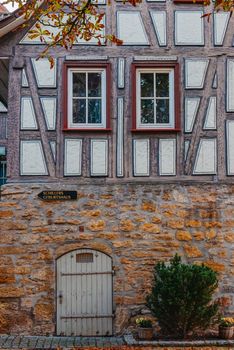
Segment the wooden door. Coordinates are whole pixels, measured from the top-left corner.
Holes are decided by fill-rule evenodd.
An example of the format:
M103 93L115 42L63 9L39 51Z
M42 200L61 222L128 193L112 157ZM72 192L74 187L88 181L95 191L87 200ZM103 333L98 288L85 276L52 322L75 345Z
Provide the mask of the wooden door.
M113 316L112 301L112 259L104 253L89 249L80 249L68 253L60 257L57 261L57 335L91 336L104 335L112 335L112 320Z

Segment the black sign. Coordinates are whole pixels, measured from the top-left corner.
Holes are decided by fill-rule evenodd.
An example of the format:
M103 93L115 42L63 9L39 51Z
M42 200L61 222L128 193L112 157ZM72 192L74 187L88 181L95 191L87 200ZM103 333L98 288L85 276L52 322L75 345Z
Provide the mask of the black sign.
M58 200L76 200L77 198L77 191L43 191L39 193L38 196L40 199L49 201Z

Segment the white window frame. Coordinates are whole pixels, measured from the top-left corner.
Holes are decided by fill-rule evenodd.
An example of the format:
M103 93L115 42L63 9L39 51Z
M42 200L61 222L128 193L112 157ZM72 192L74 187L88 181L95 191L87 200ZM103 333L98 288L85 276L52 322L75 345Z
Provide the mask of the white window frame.
M136 70L136 125L137 129L175 129L175 106L174 89L174 85L175 77L174 68L140 68ZM141 90L140 77L141 73L169 73L169 123L141 123ZM154 116L156 113L156 104L154 101ZM156 98L154 89L154 97L151 98L155 100Z
M104 68L69 68L68 71L68 102L67 106L68 110L68 128L79 129L101 129L106 128L106 69ZM72 109L73 101L73 73L101 73L101 117L102 123L98 124L92 123L85 122L87 123L73 123L73 107ZM86 95L84 99L88 100L87 91L88 87L87 86L87 79L86 81ZM88 120L88 116L87 109L86 110L86 120ZM97 97L93 97L94 100Z

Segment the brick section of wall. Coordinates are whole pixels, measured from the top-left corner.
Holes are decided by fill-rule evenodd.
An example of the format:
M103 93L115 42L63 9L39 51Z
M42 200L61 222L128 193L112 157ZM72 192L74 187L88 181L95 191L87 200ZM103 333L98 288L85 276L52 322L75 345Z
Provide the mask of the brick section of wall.
M84 247L99 250L112 256L115 272L114 280L115 328L116 333L123 331L144 309L145 297L151 286L152 272L155 263L160 260L168 260L177 252L188 262L204 263L219 272L220 285L216 296L227 314L233 314L234 238L234 185L212 185L208 184L190 185L160 184L156 185L145 184L102 185L98 186L86 185L30 184L18 185L10 184L3 187L0 205L0 228L0 329L1 333L30 334L50 334L55 332L55 272L56 258L69 251ZM41 200L36 196L43 190L78 190L78 201L46 202Z

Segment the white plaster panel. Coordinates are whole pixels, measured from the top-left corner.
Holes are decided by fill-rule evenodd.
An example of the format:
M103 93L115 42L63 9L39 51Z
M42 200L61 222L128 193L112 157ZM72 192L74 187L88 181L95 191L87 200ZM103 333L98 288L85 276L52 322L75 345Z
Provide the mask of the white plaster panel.
M217 89L218 85L217 73L215 73L212 84L212 88L215 89Z
M22 75L21 86L24 87L29 87L28 80L26 74L25 69L22 70Z
M187 140L185 141L184 142L184 160L188 159L187 158L189 148L190 144L190 142L191 141Z
M159 174L162 175L167 176L171 176L176 175L176 139L160 139L159 142Z
M36 78L38 87L47 87L49 88L56 87L56 60L53 68L50 68L50 63L47 58L41 58L38 60L32 58L32 62L34 71Z
M226 123L226 128L227 146L227 174L230 175L234 175L234 120L228 120Z
M119 58L118 61L118 88L124 88L125 84L125 59L123 58Z
M42 45L44 45L46 41L46 43L51 43L51 35L47 36L42 36L42 41L40 40L40 36L36 37L37 38L30 39L30 33L26 33L26 35L21 39L20 44ZM55 36L59 33L59 30L53 20L44 17L43 16L42 21L44 21L44 24L41 24L41 29L43 30L47 30L52 34ZM78 44L93 45L93 44L97 45L97 39L93 38L92 38L88 41L87 41L81 38L77 39L76 44ZM105 35L105 17L103 17L102 22L101 22L104 26L98 34ZM32 30L36 29L36 24L32 26ZM103 5L105 0L98 0L101 1L100 6L102 3ZM91 18L90 22L95 22L93 21L92 20L92 15ZM104 39L101 39L102 43L104 42Z
M231 58L227 60L227 111L230 112L234 112L234 58Z
M133 141L133 172L134 176L149 176L149 146L149 139L136 139L134 140Z
M5 107L1 101L0 102L0 112L7 112L7 108Z
M204 19L202 19L203 11L197 11L193 10L189 11L183 10L185 11L175 11L175 45L191 45L195 46L198 45L204 45Z
M153 23L155 30L155 31L159 45L160 46L166 46L167 42L167 32L166 27L167 29L167 24L166 11L152 11L150 12Z
M192 132L193 128L196 118L200 102L200 97L191 98L187 97L189 98L185 98L185 124L184 129L186 133Z
M64 165L64 175L67 176L77 176L81 175L82 169L82 140L80 139L65 139L65 144Z
M118 98L118 106L117 133L117 177L123 177L124 175L124 110L123 112L124 104L124 99L122 98Z
M95 4L101 5L105 5L106 4L106 0L93 0L92 2Z
M147 45L149 44L147 36L142 19L141 15L139 11L117 11L117 37L122 40L123 40L123 45Z
M202 89L204 86L205 79L207 70L209 64L209 60L207 59L186 59L185 62L185 88L188 89Z
M40 140L32 140L28 141L21 141L20 154L20 171L21 175L48 175L48 172L45 160L42 144Z
M90 160L91 164L91 168L90 170L91 176L107 176L108 174L108 140L104 139L92 139L91 142L91 158Z
M56 102L57 102L56 98L52 97L43 97L41 98L40 98L42 105L43 110L46 122L47 128L49 130L55 130L56 124Z
M134 61L178 61L178 56L173 55L167 56L160 56L156 55L152 56L146 56L140 55L142 56L134 56Z
M54 161L56 161L56 142L54 141L50 141L50 145Z
M230 13L228 12L217 12L219 13L214 13L214 19L213 23L214 29L214 45L219 46L223 45L223 43L227 29L230 16Z
M216 139L214 138L210 139L206 138L208 139L202 138L204 139L200 139L200 140L196 157L193 174L199 174L203 175L208 174L216 174L217 170L216 171L217 165L217 150Z
M51 42L50 35L48 36L43 36L43 40L41 42L40 38L40 34L38 37L31 39L30 37L31 35L28 31L22 39L21 38L20 44L27 44L36 45L40 45L44 44L44 40L48 43L50 43ZM42 16L40 20L41 21L40 25L42 30L47 30L52 34L57 35L59 30L58 29L55 25L54 27L53 24L54 24L52 20L45 16ZM35 23L30 30L35 30L36 28L37 23ZM41 23L43 22L44 24Z
M35 114L32 98L30 97L22 97L21 100L21 127L22 131L24 129L34 130L39 128L38 127Z
M216 98L217 97L213 96L209 98L208 108L206 114L204 125L203 129L216 129Z

